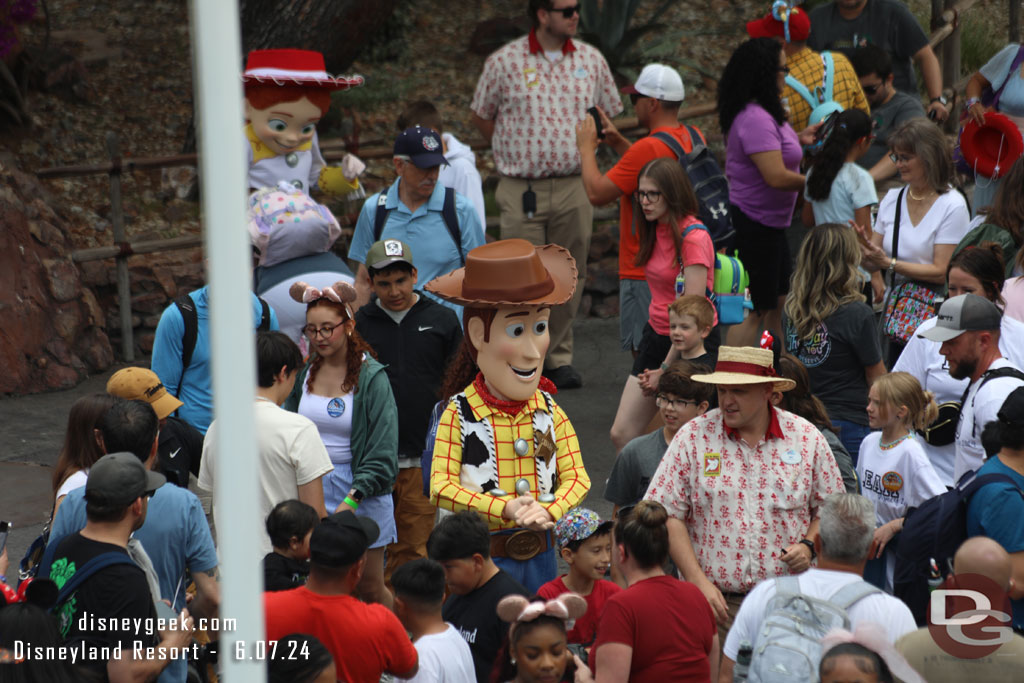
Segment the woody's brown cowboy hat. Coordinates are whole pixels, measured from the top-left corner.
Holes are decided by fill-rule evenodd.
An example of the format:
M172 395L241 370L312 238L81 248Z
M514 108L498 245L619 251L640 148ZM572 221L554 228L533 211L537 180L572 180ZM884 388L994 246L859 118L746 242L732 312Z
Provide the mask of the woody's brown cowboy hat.
M476 248L468 253L464 267L433 279L425 286L426 290L444 299L463 306L482 307L505 305L559 305L569 300L575 291L578 273L574 259L568 250L556 245L535 246L524 239L510 239L493 242Z
M797 385L794 380L777 376L773 366L773 354L771 350L754 347L731 347L723 346L719 348L717 361L714 372L708 374L694 375L690 378L695 381L719 385L742 385L760 383L771 383L776 391L788 391Z

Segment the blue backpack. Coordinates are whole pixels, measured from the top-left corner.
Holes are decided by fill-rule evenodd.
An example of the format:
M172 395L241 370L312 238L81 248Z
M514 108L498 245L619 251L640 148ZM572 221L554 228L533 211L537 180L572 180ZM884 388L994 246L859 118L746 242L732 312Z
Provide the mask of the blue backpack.
M834 112L844 111L844 107L833 99L835 72L833 57L830 52L821 52L824 71L822 86L815 86L813 95L805 85L791 75L786 75L785 82L805 100L812 109L809 120L810 125L818 123Z
M753 310L753 305L749 295L749 277L741 261L737 257L715 252L714 290L706 290L706 296L716 307L720 324L732 325L742 323L748 310ZM698 222L687 227L682 234L683 240L694 228L710 232L706 226ZM683 294L682 267L676 282L676 296Z

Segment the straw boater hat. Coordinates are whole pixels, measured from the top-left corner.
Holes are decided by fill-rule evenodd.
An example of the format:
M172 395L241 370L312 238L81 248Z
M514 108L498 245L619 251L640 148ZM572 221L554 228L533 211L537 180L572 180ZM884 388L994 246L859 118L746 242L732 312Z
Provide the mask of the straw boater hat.
M571 298L576 288L578 273L574 259L568 250L556 245L535 246L524 239L510 239L493 242L476 248L468 253L464 267L431 280L426 286L426 290L444 299L463 306L484 308L505 305L539 305L550 306L562 304Z
M326 70L323 55L315 51L295 49L271 49L269 50L256 50L249 53L245 71L242 77L243 83L271 83L279 86L294 85L319 88L327 90L343 90L362 85L365 80L360 75L332 77Z
M696 381L720 385L738 385L758 383L772 383L776 391L787 391L795 387L795 381L777 376L773 367L773 354L771 350L754 347L735 347L721 346L719 350L715 370L712 374L695 375L690 378Z

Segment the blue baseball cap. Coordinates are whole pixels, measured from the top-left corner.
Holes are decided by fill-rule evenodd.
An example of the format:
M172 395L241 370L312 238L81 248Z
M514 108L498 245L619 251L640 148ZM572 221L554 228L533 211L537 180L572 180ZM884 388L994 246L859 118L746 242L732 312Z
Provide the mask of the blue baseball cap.
M393 151L394 155L408 156L414 165L421 169L431 168L449 163L443 155L443 149L440 137L436 132L429 128L417 125L406 129L396 139Z

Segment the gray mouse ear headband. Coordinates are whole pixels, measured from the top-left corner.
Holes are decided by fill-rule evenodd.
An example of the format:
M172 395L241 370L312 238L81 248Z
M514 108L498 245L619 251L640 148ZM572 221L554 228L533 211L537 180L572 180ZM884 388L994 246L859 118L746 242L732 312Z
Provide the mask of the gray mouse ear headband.
M339 281L321 290L302 281L297 281L290 286L289 293L294 300L300 303L308 304L320 299L324 299L344 305L350 319L354 319L354 313L350 304L357 298L356 290L349 284L343 281Z

